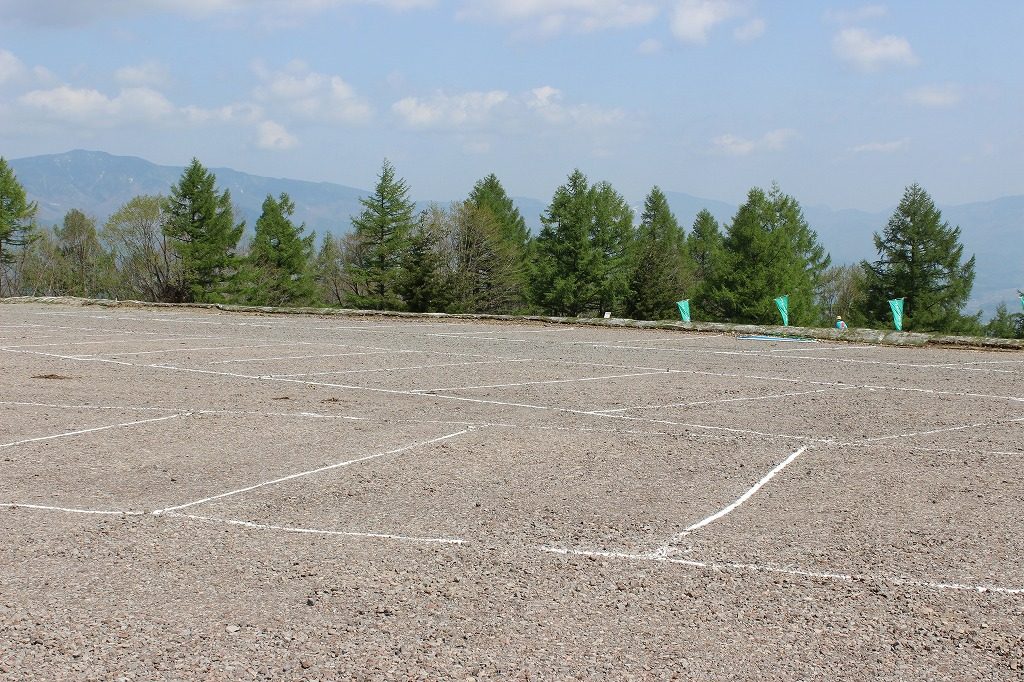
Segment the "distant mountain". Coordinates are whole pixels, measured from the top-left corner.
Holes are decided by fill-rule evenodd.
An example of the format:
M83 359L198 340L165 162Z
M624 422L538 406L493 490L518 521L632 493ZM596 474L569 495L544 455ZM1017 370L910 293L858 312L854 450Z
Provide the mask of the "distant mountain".
M76 150L67 153L11 160L10 164L30 197L39 203L39 220L44 224L60 223L69 209L77 208L97 219L101 224L124 203L141 194L167 194L172 184L178 181L184 168L157 165L136 157L116 156L100 152ZM225 168L211 168L219 188L229 190L234 204L251 231L260 214L262 204L268 194L277 195L287 191L296 205L296 219L319 233L327 232L342 233L350 230L350 217L360 211L359 197L369 195L368 191L336 184L261 177Z
M44 224L58 224L69 210L77 208L103 222L123 204L138 194L166 194L182 173L183 167L160 166L136 157L115 156L101 152L76 150L67 153L10 160L10 164L31 198L40 204L39 220ZM1024 288L1024 196L1010 196L983 202L941 207L945 221L961 226L965 251L977 255L977 275L970 310L981 307L990 312L1001 301L1015 306L1017 288ZM296 204L296 219L318 233L343 234L351 229L350 217L362 211L358 198L369 195L371 191L327 182L312 182L256 176L225 168L212 168L220 188L230 190L233 201L251 231L266 196L287 192ZM835 210L825 206L804 206L805 217L837 265L875 257L872 233L883 229L891 212L869 212L853 209ZM725 202L700 198L685 193L665 191L669 204L682 226L689 232L697 213L706 207L723 226L732 220L738 206ZM513 198L531 231L536 233L548 202L528 197ZM420 209L429 202L417 202ZM642 209L642 200L633 206Z

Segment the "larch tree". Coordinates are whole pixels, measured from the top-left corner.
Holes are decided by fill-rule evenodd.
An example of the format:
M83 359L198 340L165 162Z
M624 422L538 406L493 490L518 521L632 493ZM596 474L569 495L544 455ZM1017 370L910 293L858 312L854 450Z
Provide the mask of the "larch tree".
M832 261L817 240L817 235L809 226L797 201L774 185L769 192L756 187L749 191L747 200L738 210L725 235L722 266L708 278L702 291L701 304L704 309L715 312L728 321L770 324L779 322L774 299L781 295L789 295L790 320L792 324L809 326L822 323L824 315L817 296L822 275Z
M654 187L645 199L644 208L636 235L636 258L630 283L630 289L626 301L626 314L636 319L652 320L675 317L677 313L676 301L682 297L692 277L693 266L689 262L684 234L669 207L666 196L658 187Z
M10 281L6 266L15 262L14 249L23 247L30 243L35 225L35 218L38 208L37 204L28 200L25 189L17 179L12 169L4 158L0 156L0 267L3 271L0 280L0 296L4 293L6 284L6 291L10 292L16 283Z
M415 224L415 205L409 198L409 188L404 179L397 177L395 167L385 159L372 196L360 199L363 209L359 216L353 217L354 236L362 253L358 263L351 263L348 270L356 293L349 295L355 306L376 309L398 309L403 306L397 287L401 272L401 261L409 245L409 238Z
M558 188L541 219L543 227L535 243L535 257L531 280L531 294L536 305L551 314L576 316L586 313L598 313L619 309L628 290L632 240L632 212L622 196L606 182L591 187L585 175L577 169L569 177L567 183Z
M941 213L927 192L916 183L905 189L903 197L881 234L875 233L874 241L878 256L875 261L861 263L867 278L867 298L865 310L869 319L880 326L888 326L891 320L888 300L905 297L903 327L907 330L924 331L928 330L949 331L974 327L977 323L976 317L964 316L961 312L970 296L975 275L975 256L963 261L964 247L960 240L961 229L942 220Z
M317 297L312 262L315 234L303 235L305 225L295 225L291 219L295 210L295 204L285 192L276 199L268 194L262 205L262 212L255 226L255 233L240 276L241 282L240 290L243 300L254 305L289 306L300 306L312 304Z
M227 300L238 265L235 251L244 229L244 223L235 224L230 192L217 192L215 175L194 158L172 189L164 204L164 229L180 261L181 280L176 288L176 300L188 302L218 302Z

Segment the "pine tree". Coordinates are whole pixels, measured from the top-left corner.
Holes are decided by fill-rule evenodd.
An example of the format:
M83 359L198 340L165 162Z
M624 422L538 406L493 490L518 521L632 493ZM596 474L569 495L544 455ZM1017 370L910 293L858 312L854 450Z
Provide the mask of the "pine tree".
M797 325L821 324L824 315L816 295L822 275L830 263L830 258L818 243L816 234L808 225L797 201L774 186L768 193L758 187L750 190L746 203L739 208L724 240L724 257L722 265L705 283L702 306L708 310L718 312L723 318L731 321L770 324L779 322L774 300L779 295L789 295L790 323Z
M625 201L607 182L591 187L583 173L575 169L565 185L558 187L542 219L543 228L536 241L536 256L531 280L533 301L548 313L559 315L576 315L614 310L620 307L628 289L632 239L632 213Z
M677 312L676 301L681 298L692 276L692 266L688 260L684 235L669 207L666 197L659 187L654 187L645 200L644 209L637 232L636 261L630 283L630 291L626 301L626 311L629 316L638 319L651 320L675 317Z
M277 200L269 194L263 203L261 217L256 221L255 234L243 270L241 291L245 301L254 305L289 306L301 306L311 304L316 298L316 289L311 264L315 234L303 235L304 225L297 226L290 220L295 210L295 204L285 192Z
M216 302L225 300L237 267L235 252L245 224L234 225L233 212L229 191L217 193L215 176L201 165L197 159L193 159L171 191L164 205L164 229L181 263L180 273L181 279L175 288L177 300L192 302Z
M355 289L361 292L350 297L355 306L375 309L397 309L401 307L402 301L396 289L401 272L401 260L409 246L409 236L414 226L414 204L408 197L409 189L404 179L397 178L395 170L391 163L385 159L372 196L359 199L364 209L352 222L355 229L355 237L365 255L362 263L353 263L348 270Z
M24 188L18 181L13 171L4 158L0 156L0 269L5 269L4 265L14 263L15 259L13 248L25 246L31 242L35 223L35 217L38 207L36 202L29 202ZM3 281L0 281L0 296L4 293ZM6 286L9 292L16 283L11 282ZM4 280L10 279L5 276Z
M879 257L872 263L862 262L867 278L867 293L866 314L877 326L888 326L891 319L888 299L905 298L903 329L950 331L974 326L978 320L960 313L970 296L975 274L975 257L963 262L963 246L960 241L961 229L945 223L930 196L917 183L908 187L882 234L875 233L874 242Z

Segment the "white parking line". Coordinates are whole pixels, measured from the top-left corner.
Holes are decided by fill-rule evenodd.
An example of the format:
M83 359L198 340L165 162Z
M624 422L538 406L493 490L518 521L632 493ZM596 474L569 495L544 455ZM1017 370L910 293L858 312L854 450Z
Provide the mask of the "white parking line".
M128 422L72 431L51 435L26 439L0 444L0 449L13 447L36 442L40 442L69 437L112 429L163 421L185 416L190 413L179 413L166 416Z

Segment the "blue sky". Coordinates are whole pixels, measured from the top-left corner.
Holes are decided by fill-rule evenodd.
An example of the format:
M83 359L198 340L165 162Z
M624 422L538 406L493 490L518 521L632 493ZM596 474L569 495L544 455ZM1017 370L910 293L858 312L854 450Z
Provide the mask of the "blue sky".
M204 163L260 174L370 187L384 157L390 158L420 200L464 197L476 179L495 171L511 194L547 200L574 167L636 199L653 186L739 204L749 187L777 183L804 204L880 211L895 205L907 184L918 181L943 205L1024 193L1024 40L1024 3L1014 0L865 3L749 0L56 0L0 0L0 154L11 158L83 148L139 156L158 163L183 165L194 155Z

